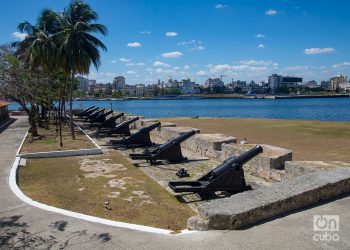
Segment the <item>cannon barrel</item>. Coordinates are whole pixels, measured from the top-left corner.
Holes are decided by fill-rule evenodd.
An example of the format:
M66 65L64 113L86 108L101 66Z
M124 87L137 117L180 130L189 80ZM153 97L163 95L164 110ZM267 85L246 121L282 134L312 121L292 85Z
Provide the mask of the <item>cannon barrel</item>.
M214 177L220 176L221 174L225 172L229 169L236 166L241 166L257 155L263 151L262 147L260 145L256 145L256 146L249 150L238 156L230 157L217 167L211 171L211 178Z
M135 117L133 118L126 121L125 120L125 124L129 125L129 124L133 123L138 120L139 120L139 117Z
M143 132L149 132L153 130L162 124L159 122L156 123L152 124L146 127L141 128L139 131L140 133Z
M91 117L96 116L102 112L104 112L105 109L99 109L101 110L97 110L90 114L89 117Z
M87 110L83 115L83 116L87 116L91 114L100 108L98 107L94 107L94 108Z
M112 116L116 119L120 118L124 116L124 113L120 113L114 116Z
M179 136L174 138L172 138L168 141L159 147L156 151L164 150L169 147L172 147L173 144L180 143L186 140L192 136L195 135L195 131L193 130L186 132Z
M126 121L124 121L116 126L115 128L118 129L116 128L122 127L126 125L128 125L138 120L139 118L140 117L137 117L130 119Z
M82 110L80 114L83 114L89 110L95 108L95 106L92 106L88 107Z

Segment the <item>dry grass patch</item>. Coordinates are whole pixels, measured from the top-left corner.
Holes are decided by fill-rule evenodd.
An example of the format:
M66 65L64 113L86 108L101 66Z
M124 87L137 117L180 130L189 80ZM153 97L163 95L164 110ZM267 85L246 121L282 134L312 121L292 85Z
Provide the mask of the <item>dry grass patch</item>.
M220 133L238 138L238 140L242 140L246 137L250 143L254 143L269 144L293 150L293 160L304 160L345 161L350 162L350 122L333 122L311 121L273 119L259 119L227 118L201 118L197 119L185 118L169 118L160 120L175 123L179 126L187 126L199 128L202 133Z
M62 126L63 143L63 147L59 146L60 140L59 133L56 132L56 126L51 125L49 129L42 128L38 128L38 132L40 137L36 138L32 138L29 134L25 140L25 141L21 150L21 153L27 153L44 152L62 150L70 150L79 149L94 148L95 146L86 136L85 134L76 127L75 130L76 139L72 140L71 136L70 127L68 126Z
M43 159L33 159L27 161L27 166L20 169L19 174L19 186L25 194L33 199L46 204L65 209L86 214L108 219L162 228L177 231L186 228L186 220L196 213L187 206L178 202L174 197L132 164L129 160L125 158L115 150L111 150L102 155L96 156L74 157ZM103 206L106 200L110 201L111 210L106 210Z

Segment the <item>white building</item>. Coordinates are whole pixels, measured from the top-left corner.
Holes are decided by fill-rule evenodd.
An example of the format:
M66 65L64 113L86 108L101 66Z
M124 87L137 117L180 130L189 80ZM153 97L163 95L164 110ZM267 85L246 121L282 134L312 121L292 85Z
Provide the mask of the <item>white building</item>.
M338 75L334 77L331 77L330 80L331 90L335 90L340 89L340 84L348 82L347 81L347 77L342 75Z
M224 86L224 82L219 78L208 78L205 83L205 86L208 87L212 88L215 87L222 87Z

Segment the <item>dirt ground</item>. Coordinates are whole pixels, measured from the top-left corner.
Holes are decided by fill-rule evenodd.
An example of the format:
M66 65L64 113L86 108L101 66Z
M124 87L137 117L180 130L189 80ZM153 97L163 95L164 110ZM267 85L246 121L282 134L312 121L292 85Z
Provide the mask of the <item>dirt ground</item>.
M201 133L219 133L236 137L240 141L247 137L248 143L254 143L269 144L293 150L293 160L311 160L340 161L350 162L350 122L332 122L310 121L293 120L271 119L255 119L221 118L162 118L161 121L173 122L180 126L186 126L195 127L201 130Z
M37 201L60 208L108 219L125 222L157 227L178 231L186 228L187 219L196 214L191 208L178 202L175 197L165 190L136 167L127 159L115 150L105 150L104 155L93 156L38 159L27 160L27 166L19 169L19 186L26 195ZM109 201L108 209L104 208L104 201Z

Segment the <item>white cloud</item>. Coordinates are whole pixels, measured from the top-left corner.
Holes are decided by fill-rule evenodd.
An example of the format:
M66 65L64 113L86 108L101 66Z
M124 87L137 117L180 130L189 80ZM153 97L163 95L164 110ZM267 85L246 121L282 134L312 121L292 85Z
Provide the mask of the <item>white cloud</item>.
M201 45L200 46L196 46L190 49L190 50L195 51L201 50L205 50L205 47Z
M142 43L137 42L131 42L126 45L129 47L133 47L134 48L143 46L140 44Z
M148 35L152 33L149 31L141 31L138 33L143 34L145 34Z
M114 59L115 60L111 60L111 63L117 63L118 61Z
M165 58L177 58L183 55L181 52L177 51L173 51L173 52L162 53L161 55Z
M143 66L146 64L142 62L134 63L130 62L125 64L127 66Z
M178 66L176 66L172 68L175 70L179 70L181 68Z
M340 68L350 66L350 62L346 62L348 61L341 63L332 65L333 68Z
M206 76L207 74L207 72L203 70L200 70L196 72L196 75L201 76Z
M155 70L155 73L160 74L166 74L164 75L175 74L176 72L176 71L172 69L168 69L158 68Z
M265 49L265 45L263 44L259 44L258 47L259 48L263 49L264 47Z
M135 71L129 70L131 71L127 71L126 74L135 75L137 73Z
M13 32L12 35L13 37L19 40L24 40L25 38L28 34L19 32Z
M214 8L217 9L221 9L226 8L229 6L222 4L217 4L217 6L216 4Z
M202 44L202 41L198 41L194 39L193 39L189 41L185 41L177 43L178 46L183 46L187 48L188 50L193 51L198 51L206 49Z
M243 60L239 61L240 64L247 65L262 65L266 66L273 65L277 66L279 64L277 64L270 60L271 61L259 60Z
M174 32L166 32L165 35L169 37L174 37L178 35L178 33Z
M191 67L189 65L185 65L184 68L186 70L187 70Z
M266 38L266 36L262 34L257 34L255 37L259 39L264 38Z
M272 15L270 16L275 15L277 14L277 11L273 9L270 9L266 11L265 12L266 15Z
M336 50L333 48L307 48L309 49L305 49L304 52L307 55L324 54L334 53Z
M152 64L156 67L169 67L172 66L168 64L160 61L156 61Z
M132 60L130 59L124 58L120 58L119 61L124 62L129 62Z

